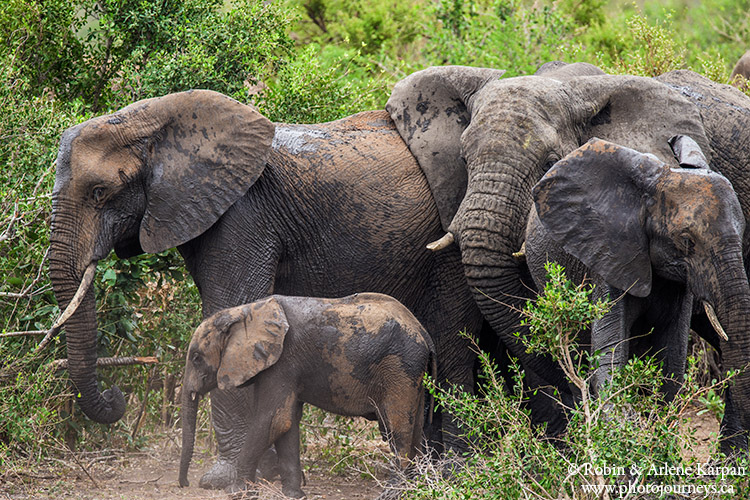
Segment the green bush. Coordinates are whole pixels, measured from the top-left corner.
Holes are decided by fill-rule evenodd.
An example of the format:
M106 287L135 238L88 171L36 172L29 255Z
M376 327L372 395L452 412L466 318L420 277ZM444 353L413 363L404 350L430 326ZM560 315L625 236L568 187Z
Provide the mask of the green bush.
M314 44L310 44L298 54L295 60L280 70L276 78L268 81L267 87L259 92L257 103L259 110L271 120L292 123L318 123L338 119L368 109L375 107L383 107L388 95L384 86L371 77L356 79L350 78L348 69L357 70L358 68L353 60L358 54L344 53L332 61L325 61L318 57L319 47ZM379 101L379 105L373 106L373 101Z
M511 0L488 1L484 0L441 0L434 8L427 30L430 34L425 49L431 64L453 64L489 67L508 70L507 76L531 74L546 61L562 59L573 32L573 23L553 4L534 4L530 6Z
M263 2L256 0L234 0L227 11L223 1L213 1L204 5L203 1L191 0L196 5L185 8L202 6L177 25L165 26L163 43L151 47L143 42L134 49L124 63L122 82L113 82L128 92L122 105L134 100L194 88L208 88L228 95L243 102L248 101L248 86L255 84L261 79L271 76L291 58L292 41L286 32L293 17L289 11L274 2Z
M577 333L603 314L611 304L604 302L590 303L591 288L586 284L575 286L566 279L562 267L548 264L549 280L536 302L529 302L524 310L525 321L532 335L522 338L532 352L551 354L581 393L579 401L570 411L567 433L552 439L545 437L542 429L532 427L524 402L527 396L523 386L523 373L517 365L512 366L512 379L507 385L496 376L497 371L487 354L479 352L483 379L477 395L439 388L429 379L428 384L442 407L453 413L466 431L472 451L446 480L441 469L423 461L416 464L417 471L405 492L406 498L483 499L567 498L586 499L623 497L631 488L630 498L668 498L657 489L673 486L723 488L726 494L689 495L685 498L736 498L731 494L748 491L748 458L744 456L731 463L717 453L710 465L731 467L724 476L707 474L709 464L700 462L691 453L694 440L686 414L688 408L717 391L727 381L700 388L695 380L695 364L691 363L682 388L674 400L666 402L659 390L663 383L660 365L652 358L632 359L620 370L614 372L612 381L605 385L598 398L591 398L589 383L596 360L576 344ZM691 468L691 473L658 475L661 466ZM608 496L600 495L609 488Z

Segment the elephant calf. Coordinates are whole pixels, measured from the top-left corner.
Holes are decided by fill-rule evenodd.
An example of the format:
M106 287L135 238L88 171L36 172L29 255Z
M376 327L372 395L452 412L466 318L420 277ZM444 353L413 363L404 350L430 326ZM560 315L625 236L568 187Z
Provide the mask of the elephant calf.
M383 294L365 293L338 299L295 297L275 295L253 303L222 310L206 319L196 330L189 346L182 389L183 441L179 477L180 486L188 486L187 474L193 450L199 397L217 387L223 389L251 384L255 393L255 405L236 409L251 412L250 424L238 462L238 478L233 488L244 487L247 481L254 481L258 461L271 444L276 445L284 495L302 498L299 447L299 424L304 402L337 414L377 419L384 439L389 438L393 449L399 458L413 458L421 446L424 403L422 379L427 370L436 375L435 351L430 337L415 317L397 300Z

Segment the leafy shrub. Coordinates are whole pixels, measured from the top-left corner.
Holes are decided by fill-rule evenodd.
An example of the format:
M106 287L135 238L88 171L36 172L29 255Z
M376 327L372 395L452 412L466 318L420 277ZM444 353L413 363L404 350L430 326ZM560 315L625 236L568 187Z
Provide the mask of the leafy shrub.
M374 2L365 0L306 0L297 7L301 18L295 27L294 33L306 44L312 42L322 45L334 44L339 45L344 44L369 56L385 53L402 56L421 33L425 10L425 2L420 0L394 1L396 0Z
M664 381L659 364L653 358L631 359L605 386L598 398L592 398L588 389L593 366L590 355L575 344L577 332L602 315L610 303L589 303L591 288L586 284L575 286L566 279L562 267L548 264L549 280L536 302L529 302L524 310L525 321L532 333L525 343L532 352L551 354L582 393L578 403L570 409L567 433L554 439L545 438L542 430L531 426L529 413L524 404L523 373L517 365L512 367L512 380L507 385L496 376L497 371L487 354L479 352L482 383L476 396L428 383L440 404L459 419L473 450L447 480L443 477L442 468L419 462L404 493L407 498L472 498L505 499L537 498L546 499L570 498L585 499L622 497L632 487L630 498L663 498L657 493L644 493L646 485L659 489L678 483L685 487L724 488L725 493L748 491L747 456L726 463L720 454L711 465L733 467L726 475L704 474L709 465L698 461L690 452L694 439L688 430L687 409L722 386L726 381L701 388L695 381L695 364L691 363L682 388L674 400L666 402L659 390ZM661 466L690 467L693 473L658 475ZM688 498L706 498L701 493ZM725 498L718 493L708 498ZM601 495L608 487L607 497Z
M620 39L620 44L626 50L620 50L612 60L611 72L615 73L648 76L657 76L675 69L683 69L686 65L686 50L671 28L671 14L667 13L662 20L652 25L646 18L636 14L626 20L628 29Z
M456 64L489 67L507 70L509 76L531 74L543 63L561 58L573 30L573 25L555 5L537 4L526 6L512 0L500 0L493 2L478 0L442 0L434 6L433 17L427 29L430 34L425 49L432 64Z
M295 60L280 70L276 78L268 81L267 87L260 92L257 101L259 110L271 120L295 123L319 123L337 119L371 108L372 101L376 99L382 101L379 107L383 107L387 96L384 86L378 84L376 80L366 77L359 79L351 79L346 68L358 69L353 60L356 56L345 53L327 64L317 56L319 49L315 44L310 44L298 54Z
M231 8L225 10L224 2L215 0L204 5L201 1L191 0L195 5L186 2L186 9L195 8L195 15L187 15L182 23L165 27L164 42L154 48L144 43L135 48L124 63L122 83L116 83L129 91L123 104L135 100L193 88L208 88L228 95L243 102L248 101L248 84L255 84L259 79L273 75L292 58L292 41L286 33L287 27L292 20L292 13L275 2L263 2L256 0L238 0L231 2Z

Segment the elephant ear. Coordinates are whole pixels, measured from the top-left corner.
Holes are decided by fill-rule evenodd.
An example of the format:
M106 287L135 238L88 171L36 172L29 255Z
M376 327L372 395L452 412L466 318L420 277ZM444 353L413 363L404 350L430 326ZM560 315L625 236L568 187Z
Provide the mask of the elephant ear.
M471 98L490 81L498 79L506 72L501 70L455 66L429 68L412 74L395 85L386 107L398 131L417 160L426 177L440 216L443 229L447 230L465 194L467 182L466 164L461 151L461 136L471 120Z
M676 167L677 163L667 141L672 137L679 134L688 136L695 140L707 158L711 161L711 150L698 109L694 104L673 89L650 78L622 75L604 75L576 78L567 81L578 93L583 112L588 109L590 113L585 119L584 138L598 137L623 146L650 153L669 165ZM591 100L596 100L596 106L591 106Z
M262 371L276 363L281 355L284 341L289 325L282 306L274 296L264 300L236 308L236 320L225 332L226 340L217 374L218 387L223 391L243 384Z
M144 251L154 253L185 243L204 232L235 202L239 199L258 178L264 169L274 133L274 125L253 109L217 92L202 90L193 90L137 102L110 116L106 124L115 128L114 135L122 138L126 148L139 152L145 167L147 205L140 226L140 245Z
M603 278L608 284L639 297L645 297L650 293L652 280L648 240L643 228L643 198L654 191L655 183L668 167L649 154L644 154L600 139L594 138L555 164L533 188L535 206L540 220L553 239L561 244L565 250Z

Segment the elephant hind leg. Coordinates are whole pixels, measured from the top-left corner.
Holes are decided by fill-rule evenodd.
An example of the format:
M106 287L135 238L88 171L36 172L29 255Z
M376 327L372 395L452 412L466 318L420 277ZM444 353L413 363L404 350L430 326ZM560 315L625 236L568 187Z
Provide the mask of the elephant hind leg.
M393 384L393 389L389 390L387 396L383 401L380 415L381 433L385 429L384 437L389 443L402 468L406 467L409 461L415 457L418 449L415 442L420 444L424 419L423 418L424 399L421 384L417 384L413 387L408 383L403 384Z
M410 452L409 458L413 459L418 452L422 451L423 438L423 434L425 419L424 411L425 405L425 396L423 388L417 393L417 409L414 418L414 423L412 431L412 439L409 454Z

